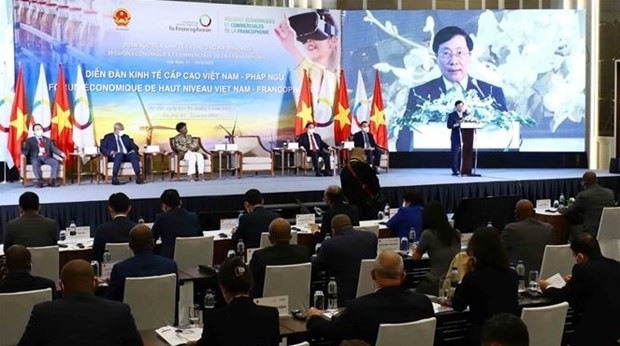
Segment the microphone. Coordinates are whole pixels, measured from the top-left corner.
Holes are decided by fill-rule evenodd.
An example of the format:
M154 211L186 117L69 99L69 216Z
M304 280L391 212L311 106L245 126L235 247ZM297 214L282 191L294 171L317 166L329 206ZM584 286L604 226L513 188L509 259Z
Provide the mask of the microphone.
M295 198L296 205L297 204L300 208L301 212L307 214L312 214L312 212L297 198Z

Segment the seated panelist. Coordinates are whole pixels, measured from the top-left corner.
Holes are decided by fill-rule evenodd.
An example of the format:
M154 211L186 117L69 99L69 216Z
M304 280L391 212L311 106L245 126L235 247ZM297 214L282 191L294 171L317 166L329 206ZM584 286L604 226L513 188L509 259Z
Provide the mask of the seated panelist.
M143 184L144 182L141 175L139 160L140 160L138 152L140 148L134 143L133 139L123 132L124 126L120 122L114 123L114 132L105 135L101 142L100 149L103 155L106 155L113 162L112 181L112 185L121 185L118 179L118 173L123 162L131 162L134 171L136 176L136 184Z
M43 187L42 170L41 165L50 165L50 175L51 179L49 185L50 187L54 187L58 186L56 182L60 162L53 157L53 153L65 159L65 155L54 143L49 137L43 136L43 126L37 123L33 125L35 136L28 138L22 145L22 155L24 155L32 165L33 172L37 180L37 187Z

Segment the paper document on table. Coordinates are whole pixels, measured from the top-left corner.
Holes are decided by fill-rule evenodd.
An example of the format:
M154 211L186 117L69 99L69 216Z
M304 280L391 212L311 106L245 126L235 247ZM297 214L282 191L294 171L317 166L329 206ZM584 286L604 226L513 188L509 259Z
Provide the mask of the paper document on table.
M546 280L549 284L549 287L562 288L566 285L566 283L562 276L558 273L557 273Z
M202 328L184 328L182 329L171 326L165 326L155 330L157 334L161 337L170 345L175 346L180 345L184 345L190 342L194 341L198 341L201 337L202 332Z

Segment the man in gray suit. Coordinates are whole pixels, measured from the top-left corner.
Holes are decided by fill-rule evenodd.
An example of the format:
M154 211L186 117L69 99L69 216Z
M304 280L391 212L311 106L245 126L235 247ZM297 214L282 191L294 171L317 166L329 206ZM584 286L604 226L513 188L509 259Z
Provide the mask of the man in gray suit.
M57 245L59 227L56 221L39 214L40 205L39 204L39 198L34 192L24 192L19 199L19 209L20 217L8 222L4 242L4 253L13 245L18 244L27 247L39 247Z
M552 239L553 225L539 220L534 217L535 213L533 203L526 199L517 202L515 209L516 218L519 221L507 224L501 234L503 244L509 254L512 262L516 262L522 259L527 273L531 270L540 270L542 259L546 245L552 244Z
M56 154L64 159L65 155L53 142L50 138L43 136L43 128L41 124L34 124L33 128L35 136L29 138L22 144L22 153L28 160L32 164L33 172L37 180L37 187L43 187L42 173L41 166L44 164L49 165L51 170L50 173L51 180L48 186L57 187L56 180L60 162L51 155Z
M576 199L574 204L566 208L561 208L559 211L564 214L569 224L569 234L572 240L581 232L589 232L595 239L597 234L603 208L615 206L614 192L610 189L602 187L598 183L596 173L589 170L583 174L582 180L585 190L577 194Z

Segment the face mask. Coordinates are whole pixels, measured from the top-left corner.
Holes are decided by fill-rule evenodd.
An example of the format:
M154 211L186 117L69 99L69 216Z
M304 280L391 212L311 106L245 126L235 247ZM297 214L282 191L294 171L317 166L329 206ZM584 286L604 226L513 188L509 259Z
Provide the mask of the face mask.
M314 129L308 129L308 131L306 131L310 134L313 134L314 133Z
M36 137L41 137L43 135L43 131L42 130L38 130L34 132Z
M369 128L367 127L363 127L362 130L363 131L367 133L368 131L369 133Z
M124 131L120 130L122 131L118 131L118 136L121 137L124 135Z

